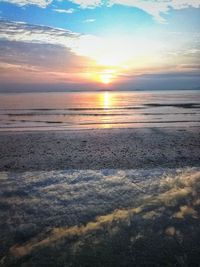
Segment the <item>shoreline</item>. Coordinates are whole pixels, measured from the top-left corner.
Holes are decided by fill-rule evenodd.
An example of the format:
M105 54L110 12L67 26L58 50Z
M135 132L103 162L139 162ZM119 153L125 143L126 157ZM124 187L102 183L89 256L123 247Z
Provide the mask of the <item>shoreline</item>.
M186 128L181 127L173 128L152 128L106 129L80 130L64 131L45 131L23 132L0 132L0 171L31 171L69 169L137 169L142 168L147 169L160 167L171 168L199 166L200 160L200 128L196 127Z

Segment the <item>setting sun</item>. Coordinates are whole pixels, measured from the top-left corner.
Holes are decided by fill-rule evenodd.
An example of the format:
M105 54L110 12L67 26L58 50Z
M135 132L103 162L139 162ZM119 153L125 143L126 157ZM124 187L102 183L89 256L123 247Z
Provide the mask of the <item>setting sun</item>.
M110 84L112 82L116 75L115 71L111 69L107 69L109 70L105 70L101 75L100 73L100 81L104 84Z
M110 84L111 82L111 77L112 79L111 75L106 74L102 74L104 75L101 75L101 82L104 84Z
M115 79L116 81L117 75L117 71L112 69L105 69L105 70L97 72L89 72L85 73L85 77L89 80L93 80L95 82L101 83L106 85L110 84L114 82Z

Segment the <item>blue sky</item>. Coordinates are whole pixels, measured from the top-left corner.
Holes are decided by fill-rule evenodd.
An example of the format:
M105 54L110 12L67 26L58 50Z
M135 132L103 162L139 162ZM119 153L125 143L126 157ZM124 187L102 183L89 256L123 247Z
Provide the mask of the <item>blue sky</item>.
M157 1L153 0L73 0L69 1L56 0L0 0L1 27L0 42L1 72L0 76L1 90L12 88L26 87L30 90L37 87L46 89L48 85L53 88L80 89L99 89L108 87L114 89L194 89L200 87L200 32L199 28L200 22L200 0L171 0L167 1L161 0Z

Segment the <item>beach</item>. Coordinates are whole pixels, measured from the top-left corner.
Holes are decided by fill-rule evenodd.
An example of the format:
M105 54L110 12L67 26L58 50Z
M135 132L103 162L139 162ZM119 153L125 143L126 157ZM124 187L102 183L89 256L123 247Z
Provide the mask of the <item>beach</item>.
M158 167L174 167L199 166L200 158L200 130L197 126L192 128L153 128L93 130L71 131L37 132L20 132L0 133L0 156L1 154L0 167L0 171L8 171L54 170L65 169L100 169L104 168L119 169L151 168Z
M0 266L6 267L13 266L92 266L106 267L111 266L198 266L200 249L199 242L199 226L200 204L199 192L200 188L200 168L184 167L186 168L161 168L130 170L109 169L95 170L58 170L54 171L0 172L1 190L0 211L0 238L1 242L0 257Z

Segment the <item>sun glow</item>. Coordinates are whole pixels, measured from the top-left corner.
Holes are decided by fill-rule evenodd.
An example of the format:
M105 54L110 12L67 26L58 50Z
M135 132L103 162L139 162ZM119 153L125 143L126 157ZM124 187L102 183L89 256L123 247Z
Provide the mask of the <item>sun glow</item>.
M107 85L105 84L110 84L112 82L116 75L115 71L111 69L107 69L109 70L106 70L102 73L100 75L100 80L103 84Z
M138 71L140 74L141 70L143 72L151 67L152 68L158 65L162 62L162 57L158 56L162 54L162 52L165 47L159 40L151 40L144 38L140 36L131 36L125 35L105 37L97 37L89 35L80 38L78 44L72 48L72 51L79 56L83 56L90 59L92 67L91 70L91 74L87 72L87 76L92 80L106 85L112 83L115 79L120 80L125 76L121 75L121 74Z
M95 72L89 72L85 73L85 76L89 79L94 81L95 82L101 83L105 85L107 85L113 83L117 77L117 71L112 69L106 69L106 70Z
M137 74L147 72L150 68L154 69L161 62L162 58L160 57L163 46L159 41L151 41L141 37L135 38L138 36L131 37L126 35L122 36L112 36L108 38L104 37L85 36L85 37L80 39L78 45L71 50L78 55L90 58L92 66L91 73L89 67L85 73L85 77L95 82L101 83L106 86L110 85L114 82L116 83L128 77L129 73L135 74L137 71ZM123 42L121 41L123 38Z
M112 76L108 74L103 74L99 77L101 78L101 82L104 84L110 84L111 82Z

